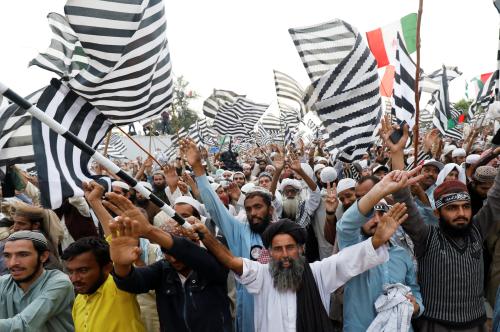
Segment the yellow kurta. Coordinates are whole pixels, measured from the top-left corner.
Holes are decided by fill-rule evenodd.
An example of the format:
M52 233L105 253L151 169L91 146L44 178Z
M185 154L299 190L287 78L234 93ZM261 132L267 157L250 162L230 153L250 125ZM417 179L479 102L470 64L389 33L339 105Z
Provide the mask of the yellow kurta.
M139 306L136 299L136 295L119 290L110 274L104 283L94 294L86 295L80 294L76 297L73 308L72 313L76 332L93 332L97 331L118 332L144 332L145 330L141 317Z

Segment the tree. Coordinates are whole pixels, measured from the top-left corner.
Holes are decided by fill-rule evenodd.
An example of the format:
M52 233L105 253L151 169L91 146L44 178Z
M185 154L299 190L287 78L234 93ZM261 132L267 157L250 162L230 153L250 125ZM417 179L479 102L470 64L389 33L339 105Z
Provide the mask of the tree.
M473 101L469 100L462 99L460 100L454 104L455 109L459 110L461 114L465 114L468 112L469 108Z
M183 76L179 76L174 83L174 88L173 99L171 107L171 134L175 134L179 130L183 128L186 129L198 119L198 117L195 111L191 109L189 105L192 100L198 97L196 92L188 88L189 82L185 80Z

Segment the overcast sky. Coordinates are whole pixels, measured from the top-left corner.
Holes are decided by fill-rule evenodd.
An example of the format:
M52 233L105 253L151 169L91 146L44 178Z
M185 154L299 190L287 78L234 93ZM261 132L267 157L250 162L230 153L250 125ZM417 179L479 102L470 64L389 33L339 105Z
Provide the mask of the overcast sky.
M277 69L295 77L304 87L310 82L288 33L288 28L315 24L338 18L347 21L362 33L388 24L411 12L417 12L419 0L331 0L327 1L265 0L244 1L232 0L195 1L165 0L167 16L167 29L174 75L183 75L190 83L191 88L203 96L193 107L200 109L203 98L208 97L214 88L228 89L245 95L259 103L276 103L272 69ZM451 100L456 101L464 96L465 80L494 70L496 66L499 18L491 0L460 1L454 0L424 0L421 39L422 68L429 73L444 64L459 67L463 72L462 78L455 80L450 87ZM21 1L2 1L0 13L0 41L1 45L0 80L21 94L26 95L47 84L53 75L39 68L27 68L27 64L38 52L46 49L50 41L50 32L45 16L52 11L63 13L64 0L25 0Z

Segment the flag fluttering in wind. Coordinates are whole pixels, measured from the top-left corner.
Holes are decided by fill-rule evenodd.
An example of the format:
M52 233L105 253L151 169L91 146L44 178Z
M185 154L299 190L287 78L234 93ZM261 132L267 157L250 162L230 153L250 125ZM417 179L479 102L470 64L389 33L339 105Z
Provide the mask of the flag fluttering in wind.
M286 111L292 109L296 110L297 115L300 119L304 117L306 110L305 106L303 102L304 95L304 91L297 81L290 76L284 73L274 69L274 76L275 86L278 104L281 112Z
M12 104L0 111L0 179L2 179L6 173L6 168L11 165L18 164L26 164L27 168L35 166L35 160L32 140L31 121L31 115L25 110L20 107L16 104ZM36 104L44 89L41 89L25 97L31 104Z
M410 54L416 51L417 13L411 13L401 18L400 20L383 27L367 32L366 35L369 47L377 62L379 68L384 67L390 64L394 58L394 54L398 46L397 37L398 33L400 35L403 46L407 51Z
M343 21L338 20L328 22L312 26L300 28L292 28L288 30L290 34L304 66L312 82L318 80L332 68L340 63L350 52L355 41L355 36L346 29Z
M221 107L214 120L213 129L221 135L230 135L234 137L241 137L248 136L253 130L255 125L270 105L256 103L240 96L232 105L225 105Z
M89 171L91 155L86 153L69 141L65 136L72 135L76 136L82 141L95 149L113 125L108 119L89 103L58 80L53 79L50 86L46 88L40 97L37 106L47 115L69 130L61 135L53 131L46 125L36 118L32 118L33 143L42 205L47 208L54 209L58 208L67 197L83 197L82 181L91 181L96 176Z
M396 51L395 74L394 88L393 97L394 101L393 106L393 115L401 124L404 120L409 126L410 130L412 129L415 123L415 82L416 66L405 48L403 40L399 34L397 35L398 46Z
M215 89L213 93L204 101L203 106L203 113L207 118L214 119L219 111L221 107L234 104L238 97L245 97L244 95L240 95L232 91L226 90Z
M106 154L107 155L112 158L119 159L124 159L126 158L123 154L127 149L120 135L116 133L112 133L107 147ZM105 151L106 139L104 139L102 143L98 146L98 150L101 151Z
M475 99L469 108L469 118L473 118L477 112L479 107L481 107L485 110L487 110L488 106L495 101L495 91L498 79L498 70L489 75L480 88Z
M134 0L125 2L118 0L101 1L69 0L65 6L65 17L55 14L49 15L49 22L54 33L49 50L35 58L31 64L59 73L61 77L69 77L68 86L116 124L125 124L153 117L168 108L171 103L173 91L170 56L166 34L166 19L162 0ZM66 49L61 50L60 44L65 44Z
M359 33L349 24L341 20L337 20L307 28L289 30L302 58L304 65L309 71L312 83L306 94L305 102L308 108L316 112L327 132L324 138L327 143L326 147L330 152L335 148L339 149L338 159L349 162L361 157L372 144L374 140L373 134L382 114L381 102L376 61ZM318 70L310 71L311 65L305 57L300 53L302 49L318 47L318 41L317 30L325 36L321 45L321 52L317 52L316 61L321 61L321 54L328 60Z
M443 66L443 67L429 74L422 74L420 78L419 85L419 93L424 92L428 93L432 93L440 89L442 83L443 75L448 79L446 80L451 81L458 77L462 75L462 72L455 66Z

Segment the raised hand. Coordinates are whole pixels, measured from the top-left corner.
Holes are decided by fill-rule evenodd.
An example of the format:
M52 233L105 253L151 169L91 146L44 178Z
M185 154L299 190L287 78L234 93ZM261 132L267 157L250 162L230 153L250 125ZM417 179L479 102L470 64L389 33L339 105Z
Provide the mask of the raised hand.
M380 220L378 224L374 235L373 236L372 241L374 248L378 248L388 241L398 228L408 217L406 213L407 209L405 203L396 203Z
M186 158L188 163L193 167L197 166L201 166L201 155L199 150L195 143L191 140L187 139L183 139L181 140L180 141L180 147L181 155L185 157Z
M110 223L111 236L110 247L110 255L112 260L115 265L130 266L140 257L141 249L138 247L139 243L139 236L136 227L137 223L129 218L117 217L117 220Z
M84 192L84 195L88 202L93 202L100 201L102 198L104 194L104 189L101 185L94 181L89 182L91 183L85 182L82 183L82 188Z
M241 194L241 191L239 187L235 182L232 182L228 185L227 190L228 194L233 201L238 201L239 198Z
M297 172L302 172L301 162L296 154L292 152L289 155L288 161L291 169Z
M148 168L152 167L153 163L153 158L151 157L149 157L145 160L144 165L147 169Z
M440 135L441 135L438 129L436 128L429 132L425 135L423 141L424 151L429 152L430 152L435 145L439 144L440 140L441 140Z
M285 157L281 150L277 150L279 151L275 154L273 162L273 166L275 167L277 172L281 172L283 170L285 163Z
M189 190L189 189L186 183L182 181L178 181L177 184L180 190L184 195L188 194Z
M151 225L146 217L132 202L122 195L120 195L110 192L112 193L106 193L105 197L108 199L103 201L103 205L107 208L112 211L117 215L130 218L132 220L137 221L134 229L138 234L139 236L143 237L151 230L153 226Z
M393 171L388 174L378 183L376 185L384 194L386 196L406 187L410 186L420 181L423 177L423 175L419 175L422 165L408 172L400 170Z
M403 134L401 138L397 143L393 143L390 138L391 134L400 127L396 125L392 125L389 116L385 115L381 122L380 136L383 140L385 145L390 149L391 153L397 153L403 151L409 136L409 128L407 124L403 127Z
M177 175L175 166L174 165L166 164L163 168L163 169L165 176L175 176Z
M191 176L186 172L185 171L182 175L182 177L183 181L190 187L193 188L196 186L195 182Z
M336 210L339 204L338 198L337 197L336 184L334 183L331 187L329 182L327 185L327 194L324 201L325 205L326 212L334 213Z

